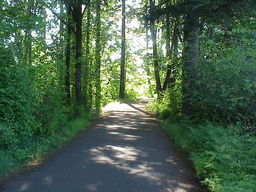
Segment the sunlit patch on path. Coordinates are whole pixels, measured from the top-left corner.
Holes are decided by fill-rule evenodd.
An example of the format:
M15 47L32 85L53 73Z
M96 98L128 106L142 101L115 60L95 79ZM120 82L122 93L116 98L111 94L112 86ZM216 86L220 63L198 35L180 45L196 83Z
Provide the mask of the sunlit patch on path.
M174 148L163 131L159 127L153 118L146 113L144 104L140 103L130 103L128 104L115 102L108 105L104 108L104 115L88 129L87 133L76 139L70 144L58 153L28 173L22 175L0 189L3 192L19 191L36 192L60 192L64 191L71 192L174 192L197 192L201 191L196 178L188 162L182 159L179 154Z
M118 111L134 111L134 109L130 107L130 106L125 103L116 102L112 102L108 104L104 107L103 108L103 112Z

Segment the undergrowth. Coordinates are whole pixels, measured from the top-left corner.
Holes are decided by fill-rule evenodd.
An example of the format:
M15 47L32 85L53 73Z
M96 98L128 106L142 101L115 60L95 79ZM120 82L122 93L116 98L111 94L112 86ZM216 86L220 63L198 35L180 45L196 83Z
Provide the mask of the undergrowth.
M190 154L190 158L193 162L197 171L198 176L203 180L202 183L208 187L210 191L219 192L255 192L256 180L256 141L254 137L249 135L239 135L239 127L231 125L227 127L211 124L213 123L206 123L199 125L192 125L186 122L176 123L171 123L167 121L162 121L162 126L177 144Z
M39 158L44 154L52 150L57 148L64 143L68 141L75 136L80 132L85 129L88 124L96 117L88 114L84 114L74 119L69 122L63 127L57 131L53 134L49 135L43 135L35 137L23 142L22 144L14 145L6 149L0 148L0 182L11 172L15 171L29 162L35 160Z
M211 192L256 192L256 140L255 136L245 133L241 125L222 125L209 122L199 123L192 123L191 121L167 119L162 117L166 113L166 109L160 105L157 110L159 119L161 125L171 138L184 150L188 153L190 158L193 162L197 172L198 176ZM151 109L153 109L152 105L151 103Z

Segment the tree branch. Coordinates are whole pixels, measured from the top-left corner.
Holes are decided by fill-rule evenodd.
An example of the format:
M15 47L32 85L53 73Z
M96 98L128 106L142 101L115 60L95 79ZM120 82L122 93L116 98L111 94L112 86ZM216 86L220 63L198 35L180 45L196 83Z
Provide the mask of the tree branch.
M62 22L67 26L68 24L66 21L53 10L52 9L46 2L42 1L40 2L43 3L46 7L46 8L50 10L54 16L55 16Z
M90 5L91 1L89 0L88 1L87 5L86 3L85 6L85 7L83 11L82 12L82 16L83 16L86 10Z

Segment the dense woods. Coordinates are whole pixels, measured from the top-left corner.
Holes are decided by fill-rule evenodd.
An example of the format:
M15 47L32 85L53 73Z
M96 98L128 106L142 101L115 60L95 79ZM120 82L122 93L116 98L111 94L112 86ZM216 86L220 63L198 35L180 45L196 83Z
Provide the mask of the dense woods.
M23 0L2 0L0 4L0 163L0 176L13 169L19 165L56 146L74 135L92 119L101 113L101 107L111 101L123 99L155 98L148 106L158 117L167 131L182 148L188 151L200 178L210 191L255 191L256 171L255 165L256 155L256 37L256 2L252 0L135 0L130 1L120 0Z

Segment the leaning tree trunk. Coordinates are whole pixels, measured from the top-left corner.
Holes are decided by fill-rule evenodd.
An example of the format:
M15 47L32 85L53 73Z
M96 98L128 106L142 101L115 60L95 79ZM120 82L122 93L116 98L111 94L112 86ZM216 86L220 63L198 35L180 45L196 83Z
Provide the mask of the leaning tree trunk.
M126 24L124 23L126 22L125 19L126 19L125 14L125 0L122 0L122 34L121 51L121 63L120 67L121 71L120 76L120 82L119 97L120 99L124 99L125 97L125 81L126 77L125 68L125 57L126 47L125 26Z
M195 107L193 103L192 104L194 90L196 89L197 78L198 74L198 69L199 47L199 18L197 14L193 12L189 12L191 13L188 13L185 19L184 30L184 42L185 46L183 52L183 74L182 91L183 95L182 104L182 114L185 116L192 116L195 111Z

